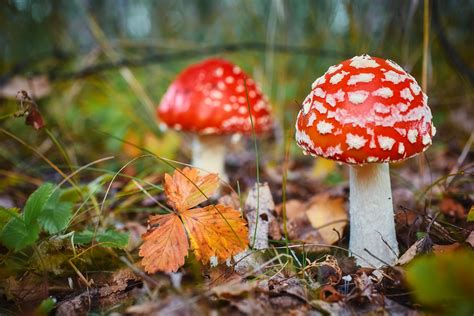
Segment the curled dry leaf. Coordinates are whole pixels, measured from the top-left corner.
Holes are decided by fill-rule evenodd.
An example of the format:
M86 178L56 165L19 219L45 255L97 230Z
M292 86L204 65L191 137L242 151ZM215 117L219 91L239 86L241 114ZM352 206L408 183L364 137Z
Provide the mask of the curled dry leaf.
M296 200L290 200L286 202L286 209L288 233L290 239L297 239L309 244L324 244L328 245L336 243L342 237L344 229L348 221L348 217L344 199L340 197L333 197L328 194L318 194L306 203ZM279 205L276 210L278 215L283 217L282 212L283 205ZM308 246L304 248L309 251L320 249L321 247Z
M188 237L197 259L207 264L214 255L220 260L224 260L246 249L248 244L248 230L245 222L242 218L240 212L228 206L220 205L213 205L202 208L190 208L202 202L218 188L218 178L216 174L201 176L196 169L186 168L181 171L176 171L173 176L165 175L165 193L171 205L175 208L175 212L169 214L151 216L149 222L150 227L147 233L142 236L144 242L140 249L139 255L143 257L142 262L146 271L151 274L158 271L169 272L174 272L183 265L189 248Z

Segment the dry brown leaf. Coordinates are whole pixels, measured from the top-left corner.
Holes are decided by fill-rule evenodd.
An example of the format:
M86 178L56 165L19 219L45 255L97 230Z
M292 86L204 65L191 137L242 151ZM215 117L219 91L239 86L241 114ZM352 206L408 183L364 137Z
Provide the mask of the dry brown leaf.
M165 174L164 185L165 193L172 207L179 212L184 211L197 205L205 201L219 186L218 174L208 174L204 176L199 176L199 170L186 167L182 171L176 170L172 176Z
M333 244L339 240L348 221L348 216L343 198L338 197L334 198L326 194L321 194L312 199L309 209L305 212L313 227L316 228L326 244Z
M139 255L143 257L142 262L147 273L153 273L157 271L172 272L176 272L179 267L183 265L188 251L189 246L187 238L182 222L177 214L171 213L171 214L151 216L149 222L152 229L142 236L144 242L140 248Z
M228 206L220 205L213 205L202 208L189 209L202 202L206 199L200 190L207 196L211 194L218 188L218 176L213 174L200 176L197 169L186 168L181 171L177 171L171 176L166 173L164 187L166 196L177 213L151 216L149 222L150 228L142 237L144 242L140 248L139 255L143 257L142 263L147 273L153 273L159 271L174 272L183 265L189 248L188 237L197 259L207 264L215 255L219 260L224 260L246 249L248 244L248 230L240 212Z
M191 241L191 245L195 253L197 259L204 263L208 263L211 257L215 256L219 259L224 260L246 249L248 242L248 231L246 225L239 212L229 207L220 205L208 206L204 208L197 208L185 211L180 214Z

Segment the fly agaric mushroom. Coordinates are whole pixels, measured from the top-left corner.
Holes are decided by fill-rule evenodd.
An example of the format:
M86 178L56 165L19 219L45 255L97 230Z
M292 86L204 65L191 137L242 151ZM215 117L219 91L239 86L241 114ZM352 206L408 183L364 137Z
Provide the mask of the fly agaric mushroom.
M296 122L296 142L306 153L350 164L350 239L349 246L351 253L363 257L365 261L358 260L359 264L369 264L378 268L384 263L393 264L398 256L398 244L396 239L389 169L388 163L405 160L426 150L431 144L435 132L430 109L427 104L427 98L414 78L393 61L363 55L357 56L329 68L327 72L313 83L311 92L304 101Z
M217 58L210 58L200 63L192 65L179 74L177 78L171 85L162 99L157 111L158 116L165 125L172 128L196 134L192 147L192 164L208 172L218 173L222 180L227 180L224 168L224 160L226 139L223 135L244 134L249 134L253 132L250 117L251 113L255 133L259 134L269 130L272 123L268 101L256 83L237 66L226 60Z

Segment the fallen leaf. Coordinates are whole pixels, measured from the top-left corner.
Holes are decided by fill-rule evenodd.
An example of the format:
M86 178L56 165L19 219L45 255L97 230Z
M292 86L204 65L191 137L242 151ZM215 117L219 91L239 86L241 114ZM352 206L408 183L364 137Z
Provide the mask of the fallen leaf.
M180 214L187 232L190 238L191 244L197 259L204 263L208 263L211 257L215 256L219 259L224 260L246 249L248 242L248 231L246 225L239 212L229 207L220 205L208 206L204 208L197 208L185 211Z
M433 244L433 243L429 235L424 236L426 237L421 238L414 243L397 261L396 264L399 265L403 265L409 262L419 254L424 253L430 252L432 250Z
M178 214L171 213L171 214L151 216L149 222L152 229L142 236L144 242L140 248L139 255L143 257L142 262L147 273L153 273L157 271L172 272L176 272L178 268L184 264L186 255L187 255L189 246L185 231Z
M469 244L472 247L474 247L474 231L471 231L471 232L465 241L465 243Z
M441 202L439 207L440 207L441 212L447 215L452 216L456 218L462 219L466 218L466 213L464 207L458 202L451 198L444 198Z
M462 247L462 246L460 243L456 242L455 243L447 245L433 245L433 252L437 255L439 255L448 252L452 252Z
M344 199L339 197L333 198L326 194L321 194L312 199L310 203L309 208L306 212L306 214L312 226L317 229L324 242L328 244L334 244L341 238L344 229L348 221L348 216L345 207Z
M172 176L166 174L164 187L166 196L176 212L164 215L151 216L149 220L149 230L142 237L144 242L140 248L139 255L143 257L142 263L147 273L153 273L159 271L174 272L183 265L190 245L195 253L197 259L204 263L208 263L213 256L221 260L225 260L246 249L248 244L248 230L240 212L228 206L220 205L212 205L201 208L192 208L206 199L200 190L207 196L211 194L217 189L218 181L217 175L211 174L202 177L197 169L186 168L181 171L177 170Z
M212 173L200 177L198 169L185 167L182 171L176 170L172 176L165 174L164 185L165 193L172 207L179 212L189 209L203 202L216 191L219 185L218 175Z

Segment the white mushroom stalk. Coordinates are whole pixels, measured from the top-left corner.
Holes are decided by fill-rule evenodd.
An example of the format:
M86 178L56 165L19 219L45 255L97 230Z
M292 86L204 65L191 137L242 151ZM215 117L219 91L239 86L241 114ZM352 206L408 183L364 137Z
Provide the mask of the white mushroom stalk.
M192 165L206 172L213 173L217 173L222 181L228 182L228 177L225 171L225 160L226 148L225 139L223 136L215 135L196 135L193 137L192 150Z
M350 166L350 243L349 247L353 256L358 257L358 261L375 267L379 267L385 263L390 264L394 263L398 256L398 245L396 237L389 170L389 166L386 162L382 164L368 164L361 166Z

